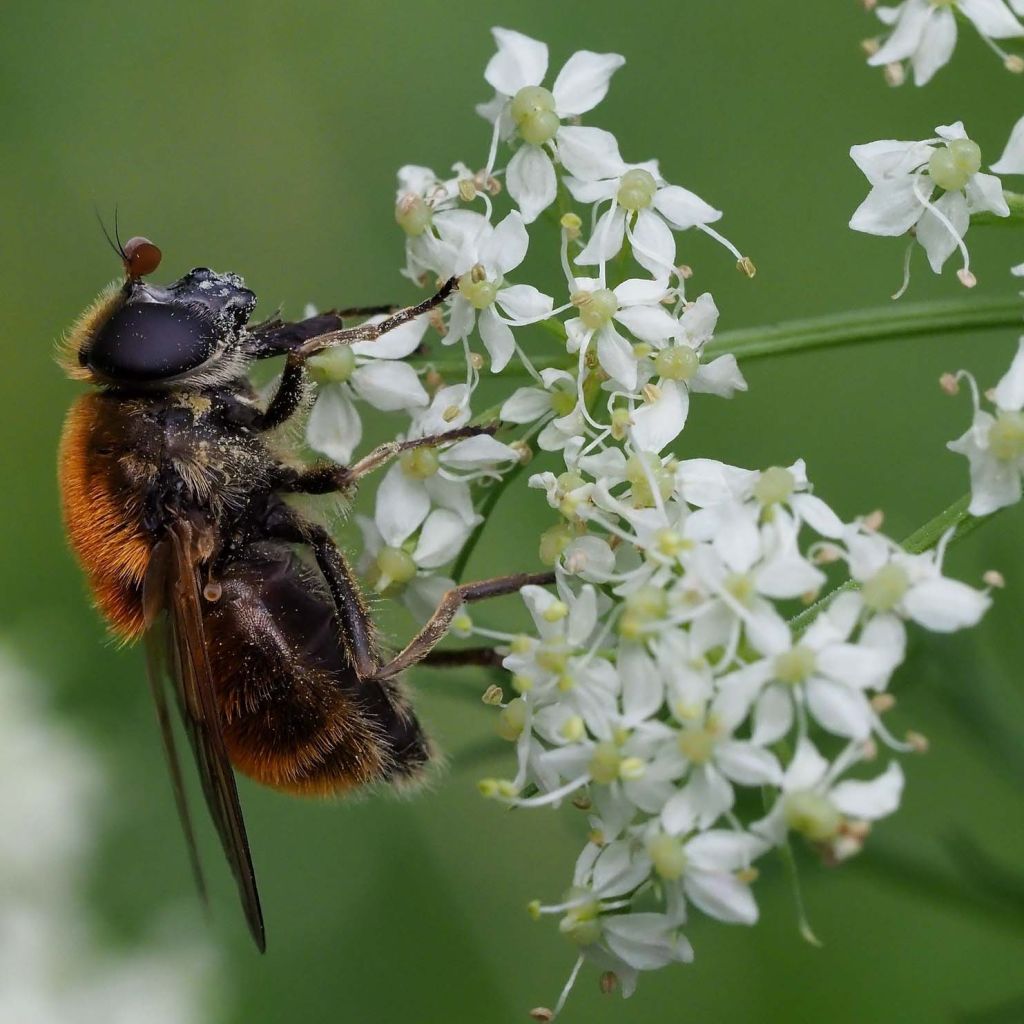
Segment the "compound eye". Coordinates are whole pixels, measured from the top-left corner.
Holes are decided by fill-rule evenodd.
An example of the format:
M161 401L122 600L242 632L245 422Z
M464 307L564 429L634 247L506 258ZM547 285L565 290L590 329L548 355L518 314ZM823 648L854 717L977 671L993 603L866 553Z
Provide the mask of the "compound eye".
M111 317L90 346L87 357L90 368L110 379L128 382L151 382L174 378L202 365L214 353L217 331L211 319L186 307L153 303L133 303L125 306Z
M140 236L135 236L128 240L123 247L124 263L126 274L131 279L137 279L152 273L158 268L162 258L161 250L147 238Z

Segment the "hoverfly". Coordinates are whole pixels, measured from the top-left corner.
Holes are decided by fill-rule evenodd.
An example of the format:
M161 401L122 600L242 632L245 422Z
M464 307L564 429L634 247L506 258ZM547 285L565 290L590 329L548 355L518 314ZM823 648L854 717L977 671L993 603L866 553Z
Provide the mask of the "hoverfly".
M448 592L424 627L395 655L385 653L348 560L324 528L302 516L284 500L288 494L352 493L362 476L411 448L443 444L482 431L475 427L382 445L351 466L301 463L273 433L304 405L307 357L330 346L372 340L441 304L452 289L452 280L424 302L405 308L335 310L292 323L275 318L249 325L256 298L238 275L196 268L165 288L145 282L162 258L154 243L140 237L116 245L126 277L103 292L78 320L66 339L62 360L69 376L96 386L72 405L64 427L59 463L65 528L98 608L120 641L146 640L148 672L175 799L200 894L206 892L164 690L168 680L189 735L208 808L235 878L250 931L260 951L266 949L263 917L233 769L269 787L299 796L334 795L371 783L415 781L431 757L431 747L400 684L403 671L429 658L462 603L516 591L526 583L551 583L550 574L522 574L462 585ZM255 360L284 355L284 370L272 399L261 404L246 373ZM438 663L487 663L493 651L446 652ZM387 318L346 328L343 319L377 313Z

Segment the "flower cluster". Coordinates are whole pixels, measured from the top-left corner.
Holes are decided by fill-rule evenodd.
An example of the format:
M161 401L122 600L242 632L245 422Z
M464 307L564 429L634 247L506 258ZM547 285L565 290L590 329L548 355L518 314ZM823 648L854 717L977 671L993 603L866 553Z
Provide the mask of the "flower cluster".
M638 973L694 956L683 932L691 907L728 923L754 924L756 861L796 835L833 863L857 853L874 821L897 810L904 778L896 759L871 768L882 748L899 754L925 746L918 734L894 735L884 718L895 702L886 687L904 658L907 623L943 633L974 625L989 606L988 594L942 575L944 546L911 554L881 533L876 516L846 523L812 491L803 463L754 471L701 459L678 460L669 450L688 422L691 395L733 396L747 387L736 360L713 344L719 310L711 294L686 295L691 268L677 261L682 232L700 231L723 245L748 277L754 264L714 227L722 212L664 176L656 160L628 162L611 132L580 122L604 97L622 56L581 51L571 56L547 88L548 47L515 31L494 29L497 49L484 74L495 96L477 110L492 126L484 166L456 163L448 179L413 164L400 169L395 219L405 234L404 275L426 286L455 277L453 296L429 322L462 359L429 359L419 373L399 361L422 347L427 318L377 342L319 358L322 389L308 427L311 446L342 460L361 437L354 401L409 415L406 437L425 437L472 422L471 404L482 370L532 378L477 421L498 420L521 434L512 445L484 436L407 452L388 472L378 490L374 516L360 519L367 549L363 570L379 593L400 595L424 616L451 582L442 571L482 520L472 484L502 476L538 448L558 467L534 473L528 482L551 508L551 524L539 541L540 558L554 569L556 588L526 587L522 594L534 628L521 634L487 629L462 613L459 630L499 643L511 693L490 688L499 734L516 747L516 770L480 783L484 795L520 808L572 804L588 815L587 839L563 900L530 905L536 916L554 915L579 954L556 1010L536 1010L538 1020L557 1013L584 961L600 967L604 984L631 993ZM936 268L958 247L965 253L961 280L971 283L963 238L972 211L1006 212L998 179L980 172L980 153L958 124L921 143L877 143L854 151L873 188L853 226L887 235L914 230ZM532 241L547 237L563 279L542 289L526 282L522 270ZM851 584L816 604L826 584L844 571Z

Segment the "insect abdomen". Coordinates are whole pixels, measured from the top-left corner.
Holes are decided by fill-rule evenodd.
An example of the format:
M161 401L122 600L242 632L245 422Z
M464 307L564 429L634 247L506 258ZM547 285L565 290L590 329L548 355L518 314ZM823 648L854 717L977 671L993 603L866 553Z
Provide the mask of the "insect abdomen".
M358 680L345 655L333 605L315 577L287 549L262 544L231 564L218 581L222 589L218 601L207 605L205 619L212 669L225 721L225 741L234 766L260 783L299 795L332 795L369 783L414 777L429 758L428 743L399 688Z
M85 571L94 600L115 635L126 642L137 639L144 630L141 591L151 553L151 545L131 506L131 496L118 481L117 454L105 450L100 438L111 426L104 415L108 410L98 395L85 395L73 404L65 421L59 457L59 475L64 523L71 546Z

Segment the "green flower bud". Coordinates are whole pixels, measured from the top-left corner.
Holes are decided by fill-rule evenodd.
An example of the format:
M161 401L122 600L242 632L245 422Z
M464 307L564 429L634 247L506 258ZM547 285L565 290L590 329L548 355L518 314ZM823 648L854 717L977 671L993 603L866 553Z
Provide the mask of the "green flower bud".
M577 292L572 297L572 303L579 308L581 321L588 330L596 330L608 324L618 309L618 301L613 291L606 288L602 288L589 292Z
M478 264L459 278L458 287L460 293L474 308L481 310L489 307L495 300L498 289L497 284L487 279L485 269Z
M395 218L397 223L408 236L413 237L422 235L430 225L432 213L430 208L421 196L411 194L407 194L400 199L396 205L395 212Z
M910 581L905 569L897 564L889 563L877 571L863 586L861 592L865 606L873 611L881 613L891 611L902 599L909 588Z
M510 112L513 120L516 124L520 135L526 142L535 145L540 145L552 138L558 130L560 122L555 110L555 100L551 92L541 86L526 86L518 91L510 105Z
M314 379L319 383L336 383L343 382L349 379L356 368L356 356L348 345L340 345L325 350L309 358L307 362Z
M671 496L675 483L673 470L668 466L663 466L658 456L652 453L639 453L631 456L626 465L626 478L631 483L633 504L637 507L650 507L656 504L650 482L653 481L662 499L666 500ZM641 459L646 460L647 472Z
M784 796L783 811L785 820L789 827L814 842L822 842L834 838L839 832L843 819L839 811L825 796L809 791L797 791Z
M677 739L678 748L681 754L693 764L705 764L711 759L718 737L716 732L705 726L686 729L679 733Z
M682 847L682 842L677 838L663 833L655 836L647 842L647 852L657 873L661 878L671 881L680 878L685 870L687 862L686 855Z
M695 350L682 343L660 351L655 358L654 364L656 373L662 377L678 381L688 381L696 374L699 368L699 357Z
M594 782L604 785L609 785L618 778L621 762L621 757L615 744L609 741L603 741L595 746L589 767L590 774Z
M496 731L501 738L511 742L517 740L522 733L526 723L526 704L522 698L516 698L500 711L496 727Z
M657 190L657 184L653 176L644 169L636 168L628 171L621 177L617 197L618 203L627 210L636 211L650 206Z
M754 496L762 506L769 506L782 503L789 499L796 489L796 480L790 470L782 467L771 467L762 473L754 488Z
M405 453L400 460L400 465L404 473L414 479L424 480L436 474L440 465L438 453L434 448L417 448Z
M807 680L812 674L816 667L816 658L814 652L809 648L803 645L798 645L793 648L776 656L774 662L775 677L778 681L791 685L797 685Z

